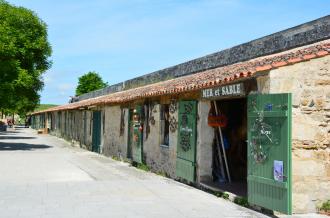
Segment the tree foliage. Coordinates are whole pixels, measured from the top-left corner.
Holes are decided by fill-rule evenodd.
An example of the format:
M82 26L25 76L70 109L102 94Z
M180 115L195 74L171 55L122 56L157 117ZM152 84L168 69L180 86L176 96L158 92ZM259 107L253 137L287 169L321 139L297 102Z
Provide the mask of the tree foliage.
M91 71L93 72L89 72L78 78L78 85L76 89L76 95L78 96L89 92L103 88L107 86L107 83L103 82L102 78L100 76L97 72Z
M0 110L18 113L25 113L34 109L39 102L40 96L38 92L43 88L42 74L51 67L51 61L48 59L51 54L51 47L47 38L47 25L32 11L22 7L16 7L2 0L0 0Z

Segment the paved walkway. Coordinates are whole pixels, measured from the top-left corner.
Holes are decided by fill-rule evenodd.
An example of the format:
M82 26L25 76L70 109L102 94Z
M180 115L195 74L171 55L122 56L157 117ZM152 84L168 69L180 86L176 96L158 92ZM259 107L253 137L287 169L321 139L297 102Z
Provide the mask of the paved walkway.
M91 152L69 146L64 140L48 135L37 135L32 129L18 129L14 131L10 130L6 133L0 132L0 218L15 218L26 217L35 218L42 217L67 218L130 217L155 217L159 218L164 217L168 218L175 217L181 218L210 217L267 217L263 215L183 184L128 166L128 164L116 161Z

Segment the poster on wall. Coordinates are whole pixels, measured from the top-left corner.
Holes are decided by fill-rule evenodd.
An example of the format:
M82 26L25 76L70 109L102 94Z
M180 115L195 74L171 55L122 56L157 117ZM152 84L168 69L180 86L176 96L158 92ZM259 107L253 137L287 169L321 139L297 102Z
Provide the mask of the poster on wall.
M274 168L273 166L274 172L273 171L274 176L274 180L277 181L283 182L283 161L275 160L274 161Z

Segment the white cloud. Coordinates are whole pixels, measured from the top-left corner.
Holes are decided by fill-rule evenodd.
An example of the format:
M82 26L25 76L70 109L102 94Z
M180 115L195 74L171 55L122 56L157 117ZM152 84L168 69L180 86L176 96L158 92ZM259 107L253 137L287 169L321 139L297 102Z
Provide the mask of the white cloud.
M57 87L57 89L60 95L63 96L67 96L71 93L72 93L73 88L74 90L75 85L70 83L61 83L63 84L59 84Z

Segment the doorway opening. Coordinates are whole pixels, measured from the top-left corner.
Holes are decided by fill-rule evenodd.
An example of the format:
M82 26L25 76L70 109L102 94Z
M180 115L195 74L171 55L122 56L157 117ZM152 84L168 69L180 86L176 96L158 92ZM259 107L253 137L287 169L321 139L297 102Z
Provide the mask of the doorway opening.
M214 101L211 108L209 116L215 114L219 117L221 117L221 127L214 127L214 137L212 149L212 180L209 185L215 190L224 192L224 191L232 193L236 195L244 197L247 196L247 98L238 98L236 99L229 99Z

